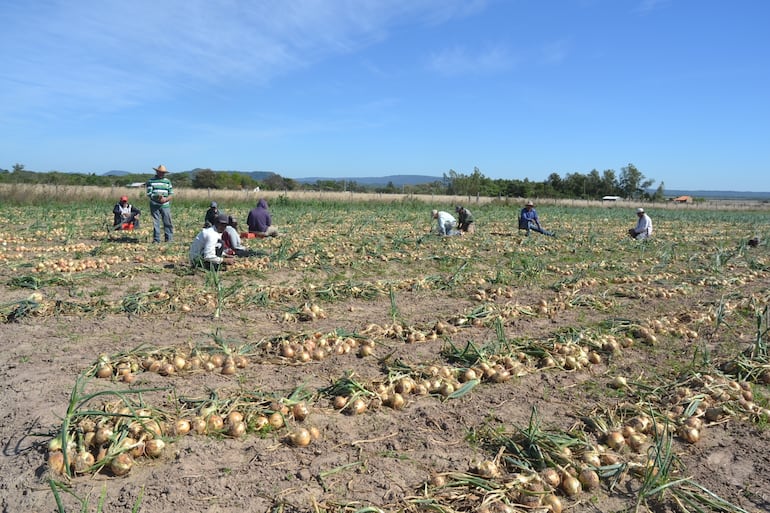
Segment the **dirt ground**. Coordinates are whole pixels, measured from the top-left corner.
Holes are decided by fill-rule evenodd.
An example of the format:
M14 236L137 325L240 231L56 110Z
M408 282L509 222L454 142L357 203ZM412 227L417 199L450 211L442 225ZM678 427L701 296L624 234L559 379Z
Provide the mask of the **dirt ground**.
M336 410L329 397L316 394L308 402L310 413L302 423L288 418L290 427L238 437L204 435L170 436L160 458L137 458L129 474L117 477L106 469L69 478L52 473L47 463L49 441L60 429L77 376L93 367L99 356L125 353L139 346L182 349L213 346L217 340L233 347L247 347L247 365L231 375L201 370L181 371L169 376L139 370L131 386L113 379L89 379L87 390L163 389L142 394L141 400L170 411L184 399L224 398L256 390L284 399L300 386L317 392L349 373L360 383L383 383L396 364L423 369L447 364L447 348L489 344L500 339L499 327L509 339L549 340L569 326L589 326L607 318L603 309L579 304L546 314L520 315L497 325L490 322L462 325L455 333L413 342L371 329L394 325L393 304L386 293L374 298L352 297L321 303L326 318L286 323L284 302L225 310L214 320L210 307L140 313L56 313L56 298L72 298L66 284L43 291L53 310L44 315L32 315L0 326L0 360L1 406L0 512L106 511L168 512L317 511L428 511L525 511L526 506L503 506L484 488L440 486L441 481L476 474L474 461L506 461L488 433L516 434L537 419L544 431L586 432L597 445L602 435L586 428L584 418L598 412L619 412L640 398L610 387L618 373L638 382L660 379L659 386L668 389L658 365L688 366L696 343L708 349L715 366L729 357L727 347L747 347L755 334L751 318L727 340L705 323L689 322L688 328L699 332L700 340L663 335L655 347L639 343L603 357L601 362L577 369L540 367L534 359L519 376L497 383L485 379L468 394L448 400L440 394L405 394L406 404L400 411L372 400L365 412L354 416ZM766 421L754 421L736 406L733 414L705 424L695 445L673 437L673 451L678 457L672 479L687 479L750 513L770 512L770 433ZM399 323L430 332L439 320L449 324L454 316L472 311L480 304L471 294L479 286L471 284L451 293L430 288L397 291ZM314 336L338 331L365 334L375 342L373 354L361 357L356 349L303 363L283 357L265 342L292 335ZM580 513L634 511L642 481L628 472L619 480L572 497L559 493L564 509ZM639 323L675 313L702 312L722 295L704 288L696 294L660 298L615 294L615 310L636 311L644 304ZM148 274L133 273L129 282L115 283L105 277L88 288L109 287L107 299L124 297L129 289L145 290L155 283L162 291L181 279L178 261ZM515 298L491 298L491 304L557 302L557 291L514 289ZM770 279L767 270L730 290L741 297L767 294ZM285 438L291 427L316 426L321 435L306 447L293 447ZM0 279L6 302L28 297L30 291L6 286L12 276L6 271ZM493 479L504 489L519 474L512 465L503 464ZM685 511L671 497L647 502L652 511ZM611 285L602 282L581 288L582 296L597 298ZM202 290L206 278L200 274L182 278ZM57 506L50 480L63 485L57 489L61 506ZM272 274L271 283L278 284L283 277ZM639 458L626 450L620 456Z

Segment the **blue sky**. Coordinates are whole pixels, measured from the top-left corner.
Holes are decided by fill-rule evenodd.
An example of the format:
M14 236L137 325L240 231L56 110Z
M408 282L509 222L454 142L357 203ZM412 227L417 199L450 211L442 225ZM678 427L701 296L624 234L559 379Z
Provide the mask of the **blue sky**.
M197 168L273 171L287 177L352 177L416 174L439 176L452 170L469 175L476 166L487 177L544 180L550 175L621 169L632 162L644 175L669 189L770 191L770 1L760 0L227 0L3 0L0 5L3 34L0 56L0 169L22 163L27 170L102 173L112 170L150 173L161 162L173 172Z

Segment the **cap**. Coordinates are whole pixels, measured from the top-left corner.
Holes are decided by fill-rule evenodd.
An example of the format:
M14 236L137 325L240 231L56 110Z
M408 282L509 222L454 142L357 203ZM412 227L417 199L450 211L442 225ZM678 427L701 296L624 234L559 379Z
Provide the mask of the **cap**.
M238 224L236 219L234 217L230 216L228 218L228 224L234 227L235 226Z
M462 206L458 205L456 205L455 208L455 212L460 212L460 211L462 208Z
M121 196L119 201L122 202L126 202L128 201L128 197L124 195L125 196Z
M534 206L534 203L531 201L527 201L525 205L526 206Z
M218 206L217 202L213 201L210 203L210 207L213 208L217 208Z
M645 211L644 209L640 207L641 208L637 208L636 212L637 214L644 213Z
M229 219L230 219L228 215L223 213L220 213L216 218L216 223L228 225L229 223Z
M431 214L433 215L431 216L437 216L438 212L438 211L434 209Z

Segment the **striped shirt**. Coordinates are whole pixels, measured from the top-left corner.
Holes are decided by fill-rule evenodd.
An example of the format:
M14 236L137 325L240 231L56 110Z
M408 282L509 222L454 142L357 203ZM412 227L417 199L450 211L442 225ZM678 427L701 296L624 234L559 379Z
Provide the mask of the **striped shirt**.
M173 187L171 181L164 177L160 177L156 176L147 181L146 186L146 193L150 200L151 206L167 208L170 208L170 202L162 203L157 200L162 197L169 197L173 195Z

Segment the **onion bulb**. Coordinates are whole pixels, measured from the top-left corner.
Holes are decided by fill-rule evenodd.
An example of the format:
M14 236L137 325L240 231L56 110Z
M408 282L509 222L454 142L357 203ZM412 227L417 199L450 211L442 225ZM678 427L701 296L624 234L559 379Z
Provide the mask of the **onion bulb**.
M339 396L335 396L332 402L334 409L339 410L341 410L347 405L348 399L346 396L337 395Z
M258 415L254 420L254 428L256 431L260 431L270 424L269 420L266 416L262 415Z
M598 452L593 450L589 450L584 452L581 459L585 463L592 466L597 467L601 466L600 458Z
M48 447L49 451L53 452L56 451L61 451L62 448L61 437L57 435L56 437L52 438L49 442Z
M582 485L586 490L594 490L599 488L600 484L600 480L597 472L589 468L585 468L579 473L578 479Z
M111 428L105 426L97 429L94 440L97 445L101 445L105 443L111 439L113 435L113 432Z
M492 478L500 476L500 471L497 464L493 461L489 460L485 460L479 463L478 469L478 473L481 477L488 478Z
M390 406L396 410L400 410L404 408L406 402L402 394L396 392L391 396L390 401Z
M206 420L202 417L198 416L193 418L191 422L191 429L197 434L201 435L206 433L207 428L207 424Z
M361 398L356 398L350 403L346 409L347 412L352 415L362 414L367 408L366 402Z
M73 467L76 473L81 474L85 473L94 463L94 455L87 451L80 451L75 455L75 459L72 463L72 467Z
M697 428L686 426L682 426L679 430L679 436L683 439L689 443L693 444L697 443L700 439L700 432Z
M292 408L292 415L294 419L301 422L309 415L309 410L305 402L297 402Z
M192 427L191 422L186 419L177 419L174 424L173 431L174 435L179 436L183 436L187 434L191 431Z
M611 381L610 386L615 389L619 389L627 387L627 380L625 377L621 376L617 376Z
M310 444L312 440L312 436L309 430L304 428L300 428L288 434L288 439L291 445L298 447L305 447Z
M50 451L48 458L48 466L54 473L59 474L65 474L64 457L62 451L56 450L58 451Z
M684 426L694 428L700 430L703 426L703 422L701 418L693 416L690 417L688 417L684 422Z
M620 431L610 431L606 437L606 442L607 446L611 448L616 450L622 447L625 443L625 439Z
M574 497L578 495L582 488L580 481L575 477L570 474L565 472L562 479L561 487L565 494L570 497Z
M241 421L237 421L228 425L227 435L234 438L238 438L244 435L247 430L247 426L245 422Z
M114 458L110 463L110 469L114 475L119 476L125 475L129 473L133 465L134 461L130 454L126 453L121 453Z
M268 422L271 427L275 429L279 429L283 427L285 423L284 418L281 412L276 411L268 416Z
M437 487L441 487L445 485L446 485L446 477L442 474L437 474L433 473L430 478L428 483L432 486Z
M165 442L161 439L157 438L146 441L144 449L146 455L150 457L155 458L159 457L162 453L165 446Z
M541 474L542 479L546 484L555 489L558 488L561 483L561 477L558 471L550 467L543 470Z
M561 513L563 508L561 501L558 496L553 494L549 494L542 498L542 505L546 507L551 513Z
M214 432L221 431L224 426L224 421L221 416L216 414L212 414L206 418L206 422L207 432Z
M242 413L236 410L232 410L227 416L226 420L229 425L235 424L243 421L244 417Z
M96 374L97 378L108 378L112 377L113 373L112 366L108 364L101 364L97 367Z

